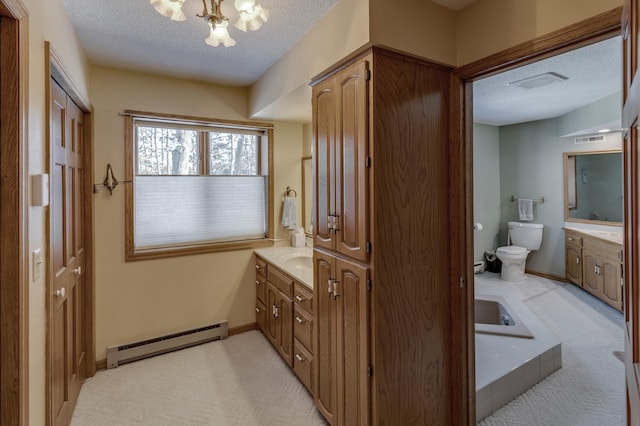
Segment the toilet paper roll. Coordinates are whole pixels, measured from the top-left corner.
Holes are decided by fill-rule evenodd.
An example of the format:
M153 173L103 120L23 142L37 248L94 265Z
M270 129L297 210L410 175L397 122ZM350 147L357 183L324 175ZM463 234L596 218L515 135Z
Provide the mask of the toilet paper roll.
M477 230L479 231L483 230L483 225L480 223L474 223L473 228L475 229L473 230Z

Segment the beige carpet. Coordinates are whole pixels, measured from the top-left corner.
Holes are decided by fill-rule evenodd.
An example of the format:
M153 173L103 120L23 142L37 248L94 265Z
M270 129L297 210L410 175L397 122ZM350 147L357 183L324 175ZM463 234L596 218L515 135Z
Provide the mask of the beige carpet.
M311 396L260 332L252 331L214 342L121 366L115 369L100 371L83 385L71 424L75 426L94 425L140 425L167 426L190 425L241 426L262 425L322 426L326 424L314 407Z

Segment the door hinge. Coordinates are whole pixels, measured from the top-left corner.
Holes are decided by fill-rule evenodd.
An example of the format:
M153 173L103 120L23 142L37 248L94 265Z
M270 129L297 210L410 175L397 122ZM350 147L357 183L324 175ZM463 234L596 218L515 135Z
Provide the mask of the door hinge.
M460 276L459 281L460 288L465 288L466 286L466 281L465 277L461 277Z
M366 80L370 80L371 78L371 72L370 70L366 70L365 73L365 78Z
M368 279L367 282L367 290L371 290L372 288L372 280Z
M372 377L373 375L373 370L372 366L369 366L367 369L367 375L368 377Z
M365 248L366 253L371 253L372 249L372 246L370 242L367 242Z
M371 167L371 162L372 164L371 157L366 157L365 164L366 167Z

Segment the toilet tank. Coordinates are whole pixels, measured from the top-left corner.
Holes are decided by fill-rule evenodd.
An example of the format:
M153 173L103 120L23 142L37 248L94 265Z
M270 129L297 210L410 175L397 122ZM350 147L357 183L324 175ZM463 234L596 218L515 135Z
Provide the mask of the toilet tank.
M543 234L544 225L535 223L508 222L509 235L512 245L522 247L531 250L537 250L540 248Z

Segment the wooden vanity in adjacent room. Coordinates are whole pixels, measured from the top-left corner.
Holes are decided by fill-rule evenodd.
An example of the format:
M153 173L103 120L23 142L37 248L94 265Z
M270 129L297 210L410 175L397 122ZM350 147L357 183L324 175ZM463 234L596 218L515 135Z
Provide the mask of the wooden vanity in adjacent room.
M623 300L623 250L622 233L594 231L565 227L565 247L566 279L587 291L618 310L622 312Z

